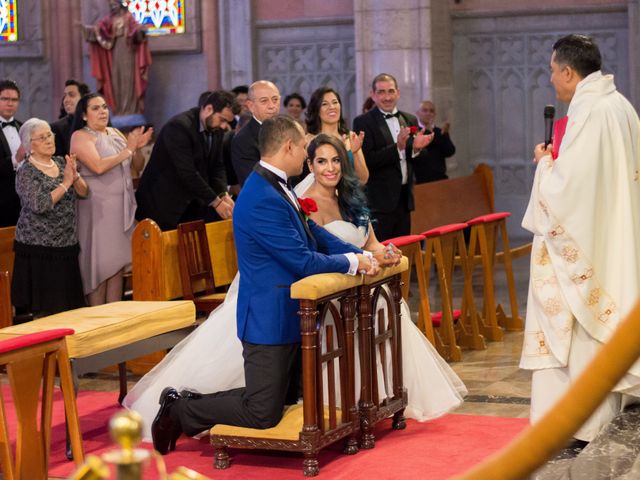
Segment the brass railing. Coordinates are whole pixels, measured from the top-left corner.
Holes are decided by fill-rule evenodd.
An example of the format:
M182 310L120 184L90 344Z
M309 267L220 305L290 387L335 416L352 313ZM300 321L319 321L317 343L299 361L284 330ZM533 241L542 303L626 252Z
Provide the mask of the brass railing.
M456 478L460 480L505 480L525 478L548 460L551 456L565 445L567 441L586 421L640 356L640 303L638 303L587 367L570 389L543 418L529 427L504 448L480 464Z

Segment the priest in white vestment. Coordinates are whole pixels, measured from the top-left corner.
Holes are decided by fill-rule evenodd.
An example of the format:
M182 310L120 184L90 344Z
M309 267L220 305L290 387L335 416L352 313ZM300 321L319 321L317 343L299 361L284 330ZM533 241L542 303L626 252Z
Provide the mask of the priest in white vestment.
M640 298L640 122L634 108L616 89L613 76L602 74L600 52L591 38L579 35L570 35L555 42L551 59L551 80L560 101L569 103L567 128L558 150L552 157L551 147L537 146L534 152L537 168L530 200L522 225L534 234L524 344L520 367L533 370L530 421L539 420L566 391ZM636 363L592 416L575 435L576 439L589 442L629 402L640 396L640 364Z

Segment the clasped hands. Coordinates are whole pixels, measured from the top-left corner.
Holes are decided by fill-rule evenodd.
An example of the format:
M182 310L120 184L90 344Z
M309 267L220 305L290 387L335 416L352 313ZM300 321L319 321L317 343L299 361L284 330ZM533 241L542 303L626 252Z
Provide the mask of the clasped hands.
M235 204L231 196L229 194L218 197L211 205L219 216L223 219L227 219L231 218L233 213L233 209Z
M414 134L413 143L413 151L416 153L430 144L433 140L434 136L433 132L429 134L425 134L425 127L424 129L419 130ZM397 138L397 146L398 150L403 151L405 150L408 139L411 134L411 127L404 127L401 128Z
M372 258L365 255L359 254L357 255L359 263L358 269L358 273L374 276L378 274L381 267L398 265L402 258L402 252L391 243L389 245L379 248L372 252Z

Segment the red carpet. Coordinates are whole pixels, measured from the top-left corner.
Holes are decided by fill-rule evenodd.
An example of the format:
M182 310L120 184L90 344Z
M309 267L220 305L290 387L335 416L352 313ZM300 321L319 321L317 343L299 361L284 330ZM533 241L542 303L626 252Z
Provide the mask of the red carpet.
M431 480L446 479L469 468L506 444L528 424L527 419L521 419L450 414L442 418L424 423L409 421L405 431L391 431L389 422L383 422L376 434L377 443L374 449L361 451L353 457L340 454L341 442L320 453L320 477L335 479L390 479L418 477ZM215 470L212 465L213 451L205 439L199 441L182 436L176 451L164 457L169 473L182 464L214 479L261 479L265 478L302 479L302 457L298 455L232 450L232 467L227 470ZM86 454L99 454L114 448L107 429L108 419L119 410L116 392L81 392L78 399L81 426ZM75 466L64 457L64 444L65 432L61 397L57 396L55 401L50 466L50 477L68 477L73 471ZM9 395L5 395L8 417L12 417L13 406ZM156 478L153 468L147 467L145 478ZM146 442L141 448L152 448Z

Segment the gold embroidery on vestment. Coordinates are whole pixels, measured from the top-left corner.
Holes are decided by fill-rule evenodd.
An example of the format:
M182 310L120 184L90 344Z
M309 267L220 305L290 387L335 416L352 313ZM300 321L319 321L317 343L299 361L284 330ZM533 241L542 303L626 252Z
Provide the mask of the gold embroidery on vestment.
M574 263L577 261L578 257L578 251L577 249L567 245L567 246L563 247L562 252L561 254L565 261L569 263Z

